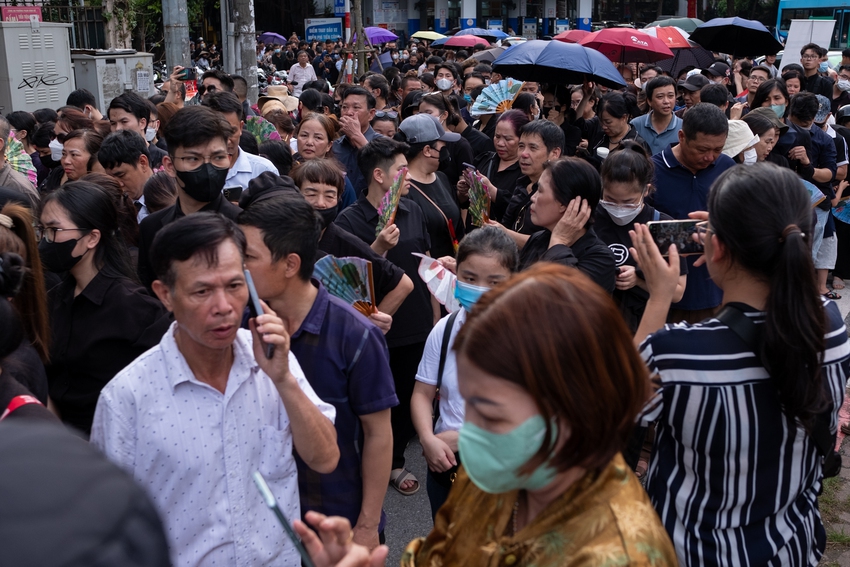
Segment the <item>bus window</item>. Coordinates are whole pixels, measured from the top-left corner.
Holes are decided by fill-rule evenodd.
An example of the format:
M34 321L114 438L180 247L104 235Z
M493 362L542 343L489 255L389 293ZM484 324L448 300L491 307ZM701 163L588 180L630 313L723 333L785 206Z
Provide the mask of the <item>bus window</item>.
M848 47L848 35L850 35L850 10L835 10L836 27L831 48L836 49L844 49Z

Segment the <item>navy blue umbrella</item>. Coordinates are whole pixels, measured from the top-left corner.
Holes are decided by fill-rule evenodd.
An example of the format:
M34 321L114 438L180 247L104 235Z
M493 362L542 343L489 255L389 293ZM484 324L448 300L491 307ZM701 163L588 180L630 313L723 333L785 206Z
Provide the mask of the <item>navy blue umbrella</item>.
M458 36L467 35L473 35L486 38L491 37L496 40L500 40L509 37L508 34L499 30L492 30L474 27L476 28L469 28L461 30L454 34Z
M493 61L493 70L505 77L511 77L519 80L561 84L580 84L586 81L592 81L607 87L617 89L625 87L626 83L611 61L599 52L577 44L569 44L558 41L532 40L513 46Z
M688 38L710 51L729 54L735 56L753 56L769 54L775 54L784 47L763 24L757 21L736 17L730 18L715 18L701 25Z
M445 43L449 38L450 37L445 37L434 41L429 45L433 46L441 46L445 44Z

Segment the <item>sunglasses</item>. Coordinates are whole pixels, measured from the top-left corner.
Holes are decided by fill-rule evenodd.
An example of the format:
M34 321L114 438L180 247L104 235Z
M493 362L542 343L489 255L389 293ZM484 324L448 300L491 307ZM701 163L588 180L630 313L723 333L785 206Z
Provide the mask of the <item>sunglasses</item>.
M393 111L385 111L381 110L383 111L378 111L374 114L376 118L381 118L388 117L392 119L397 119L398 115L398 113Z

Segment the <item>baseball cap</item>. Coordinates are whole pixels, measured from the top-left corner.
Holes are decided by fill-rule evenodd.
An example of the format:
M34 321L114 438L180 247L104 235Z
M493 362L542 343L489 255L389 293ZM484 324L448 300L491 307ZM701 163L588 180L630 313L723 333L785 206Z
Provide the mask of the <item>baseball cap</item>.
M739 154L759 141L759 137L751 131L748 124L742 120L730 120L727 138L726 142L723 148L722 153L728 156L733 157Z
M709 79L700 74L694 74L689 76L684 80L678 82L678 87L685 89L691 92L695 92L699 90L704 86L710 83Z
M836 116L836 121L838 124L842 124L842 122L850 117L850 105L844 105L838 112Z
M780 135L785 133L789 128L789 126L779 118L773 110L769 107L758 107L750 110L749 114L756 114L768 119L772 123L774 127L780 130Z
M707 75L715 77L730 77L730 69L728 65L724 63L720 62L715 62L710 66L703 71L703 75Z
M815 115L814 122L818 124L821 124L826 121L827 118L831 111L831 102L828 98L823 95L818 94L817 97L819 104L819 108L817 114Z
M403 120L398 129L405 134L407 143L426 143L436 141L455 142L462 138L458 133L446 132L437 119L430 115L421 113L409 117Z

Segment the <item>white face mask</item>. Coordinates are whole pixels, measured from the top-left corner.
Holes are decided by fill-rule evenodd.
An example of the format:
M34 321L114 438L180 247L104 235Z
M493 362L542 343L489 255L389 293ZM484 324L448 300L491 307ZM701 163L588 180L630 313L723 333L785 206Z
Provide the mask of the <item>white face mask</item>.
M150 142L156 137L157 131L155 128L147 127L145 133L145 138L147 142Z
M837 82L837 86L839 90L843 92L850 91L850 80L842 79Z
M49 147L51 151L51 157L54 161L58 161L62 159L63 144L58 141L54 139L49 143Z
M450 89L453 85L453 81L445 78L441 78L436 81L436 85L438 89L442 91L446 91Z
M643 203L642 201L636 205L619 205L604 201L600 201L599 204L604 208L611 218L613 222L619 226L624 226L632 222L643 209Z
M755 164L758 160L758 155L755 148L751 148L744 151L743 156L743 163L748 165Z

